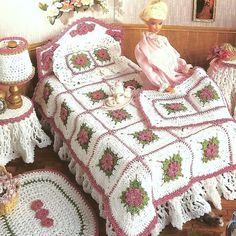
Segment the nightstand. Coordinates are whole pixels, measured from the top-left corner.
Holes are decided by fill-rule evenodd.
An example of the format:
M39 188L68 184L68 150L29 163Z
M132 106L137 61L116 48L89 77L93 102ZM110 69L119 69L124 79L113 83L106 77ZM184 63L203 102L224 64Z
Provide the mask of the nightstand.
M51 140L42 129L35 112L32 101L28 98L22 95L23 104L20 108L16 109L8 109L2 114L0 114L0 165L4 165L16 158L22 157L23 161L27 163L32 163L34 160L34 150L36 145L41 148L45 147L51 144Z

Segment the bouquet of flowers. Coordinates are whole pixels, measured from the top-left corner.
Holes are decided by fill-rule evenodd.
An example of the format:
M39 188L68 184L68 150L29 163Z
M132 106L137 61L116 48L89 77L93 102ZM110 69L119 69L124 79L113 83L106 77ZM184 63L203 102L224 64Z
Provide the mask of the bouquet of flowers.
M54 24L56 19L60 18L63 14L64 13L72 11L78 12L81 11L85 11L94 7L97 6L101 7L104 11L105 13L107 10L105 0L55 0L49 5L40 2L39 4L39 8L42 10L47 12L47 16L49 20L49 21L52 25Z
M227 43L225 43L219 46L216 46L210 49L209 53L208 54L207 60L211 60L215 59L226 60L224 61L234 60L236 57L236 48L234 48L231 44Z

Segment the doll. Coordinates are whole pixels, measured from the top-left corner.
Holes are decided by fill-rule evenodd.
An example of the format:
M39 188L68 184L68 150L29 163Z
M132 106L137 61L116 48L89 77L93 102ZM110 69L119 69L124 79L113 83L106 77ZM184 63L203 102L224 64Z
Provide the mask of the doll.
M144 74L157 89L162 92L173 92L175 85L180 84L184 80L191 75L191 71L192 65L186 63L184 59L180 58L180 54L173 48L166 37L159 35L159 31L161 30L163 23L167 16L168 9L166 3L161 0L149 0L149 1L143 11L141 12L140 17L145 23L148 27L148 31L143 33L143 37L142 38L135 48L135 55L136 59Z

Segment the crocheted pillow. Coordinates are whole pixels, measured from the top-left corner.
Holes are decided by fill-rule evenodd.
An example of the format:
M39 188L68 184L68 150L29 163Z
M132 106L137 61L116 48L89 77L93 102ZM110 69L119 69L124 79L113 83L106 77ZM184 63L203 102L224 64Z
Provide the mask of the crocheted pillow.
M37 62L38 76L41 79L49 75L53 75L53 63L52 59L55 51L59 48L66 46L64 45L76 44L80 45L82 50L84 44L92 43L92 44L96 42L98 37L104 36L106 39L103 45L106 45L107 48L113 47L114 43L120 46L116 48L118 56L121 54L121 45L123 41L123 34L122 30L119 26L115 26L111 24L107 24L101 21L91 17L84 17L86 18L79 19L72 24L68 26L65 30L58 35L48 43L36 49L37 58Z
M121 66L126 64L120 60L120 54L118 53L120 45L116 44L106 44L107 40L110 36L102 37L98 38L96 43L89 42L82 44L75 44L65 45L64 47L60 46L54 53L53 60L53 69L54 73L60 81L65 84L73 84L73 85L85 82L90 82L97 81L101 80L104 76L109 76L113 75L121 70ZM102 45L109 45L109 48Z

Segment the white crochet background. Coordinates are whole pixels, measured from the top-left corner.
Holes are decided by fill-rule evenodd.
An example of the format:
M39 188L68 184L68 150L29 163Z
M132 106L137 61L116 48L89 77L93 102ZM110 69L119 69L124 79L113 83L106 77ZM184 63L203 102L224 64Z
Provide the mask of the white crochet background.
M52 2L52 0L34 0L22 1L16 0L6 1L0 0L0 37L11 36L21 36L26 38L31 43L41 42L52 37L64 28L64 24L58 19L53 26L49 23L45 12L39 9L38 4L39 2L46 3ZM222 1L218 0L216 4L216 17L215 22L211 23L194 22L192 19L193 1L189 0L166 0L169 6L169 15L166 22L167 25L183 25L194 26L213 27L236 28L235 13L236 15L236 0L226 0ZM123 23L134 24L138 24L142 23L138 16L138 14L148 0L107 0L109 12L104 15L102 11L96 12L87 11L82 13L75 14L72 20L86 16L93 16L100 19L104 19L108 22L113 22L117 21ZM63 17L65 23L68 17Z

